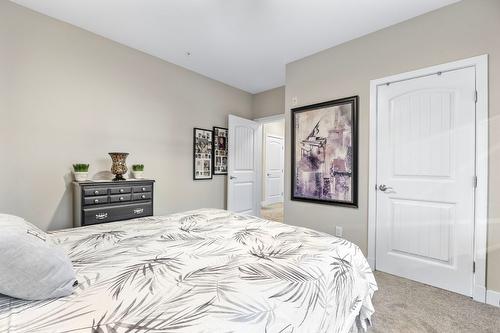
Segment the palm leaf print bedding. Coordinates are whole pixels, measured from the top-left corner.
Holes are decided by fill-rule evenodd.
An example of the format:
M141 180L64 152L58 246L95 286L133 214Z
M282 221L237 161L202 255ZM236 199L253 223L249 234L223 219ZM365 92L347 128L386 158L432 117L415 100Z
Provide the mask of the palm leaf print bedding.
M373 274L365 258L357 246L345 240L312 230L215 209L203 209L171 215L151 217L53 232L52 237L68 252L80 283L74 293L67 297L42 301L26 301L0 296L0 333L49 332L180 332L252 332L351 332L366 328L373 310L371 298L377 287Z

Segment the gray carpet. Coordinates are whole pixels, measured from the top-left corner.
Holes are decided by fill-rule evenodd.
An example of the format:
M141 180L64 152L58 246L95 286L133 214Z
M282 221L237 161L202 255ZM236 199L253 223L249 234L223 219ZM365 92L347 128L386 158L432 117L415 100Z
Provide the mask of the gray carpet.
M462 332L479 333L483 332L500 333L500 308L476 302L469 298L461 295L384 273L375 271L375 276L380 290L375 293L373 301L376 312L373 317L373 325L367 332L372 333L400 333L429 332L433 333Z

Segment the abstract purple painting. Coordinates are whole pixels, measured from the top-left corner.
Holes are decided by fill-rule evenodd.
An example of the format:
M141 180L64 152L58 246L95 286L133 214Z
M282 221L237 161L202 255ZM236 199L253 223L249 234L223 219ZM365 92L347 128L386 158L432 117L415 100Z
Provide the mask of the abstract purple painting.
M357 150L357 130L358 96L336 100L292 109L292 200L310 201L320 203L352 206L357 207Z

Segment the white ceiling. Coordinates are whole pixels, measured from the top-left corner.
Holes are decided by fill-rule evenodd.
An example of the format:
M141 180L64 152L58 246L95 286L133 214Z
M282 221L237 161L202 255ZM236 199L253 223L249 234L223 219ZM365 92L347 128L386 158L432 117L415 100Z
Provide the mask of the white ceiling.
M358 37L458 1L454 0L12 0L14 2L168 61L249 92L255 93L283 85L285 81L285 64Z

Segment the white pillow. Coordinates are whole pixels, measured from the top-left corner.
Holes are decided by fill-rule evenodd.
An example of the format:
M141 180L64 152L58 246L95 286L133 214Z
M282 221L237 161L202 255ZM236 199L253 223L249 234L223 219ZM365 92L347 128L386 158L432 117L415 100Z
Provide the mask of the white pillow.
M12 215L0 214L0 293L13 297L28 300L40 300L70 295L78 283L71 262L65 252L59 247L53 244L49 235L23 219Z

